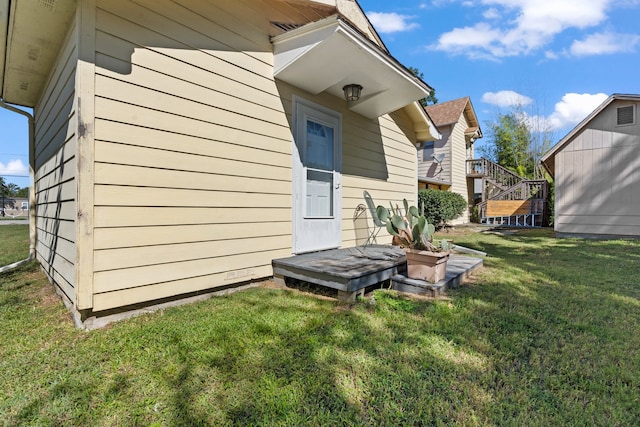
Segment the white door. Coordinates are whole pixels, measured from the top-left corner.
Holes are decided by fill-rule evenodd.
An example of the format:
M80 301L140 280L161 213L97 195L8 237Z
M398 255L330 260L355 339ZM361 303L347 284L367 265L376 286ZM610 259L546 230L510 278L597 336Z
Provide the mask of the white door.
M341 131L341 114L294 96L293 197L293 253L301 253L336 248L341 245Z

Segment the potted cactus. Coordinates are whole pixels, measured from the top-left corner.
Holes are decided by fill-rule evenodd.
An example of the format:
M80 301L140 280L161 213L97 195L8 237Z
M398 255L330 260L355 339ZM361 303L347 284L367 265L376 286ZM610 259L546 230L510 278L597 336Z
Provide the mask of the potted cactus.
M435 283L443 279L446 273L446 266L452 247L451 242L445 239L436 242L432 241L436 226L427 222L424 211L420 212L415 206L409 206L407 200L403 200L404 208L404 215L399 207L394 208L392 204L389 210L383 206L377 206L376 213L381 221L386 224L386 229L394 238L394 242L406 250L408 277Z

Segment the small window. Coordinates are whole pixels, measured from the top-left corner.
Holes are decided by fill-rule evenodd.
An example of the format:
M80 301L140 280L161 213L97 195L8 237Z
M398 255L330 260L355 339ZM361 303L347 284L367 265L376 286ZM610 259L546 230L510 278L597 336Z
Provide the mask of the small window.
M434 153L434 143L435 142L432 141L428 142L424 142L423 145L423 161L431 161L433 160L432 156Z
M617 108L617 125L631 125L635 123L635 109L633 104L628 106L620 107Z
M28 202L24 201L21 204L21 208L24 209L28 209Z

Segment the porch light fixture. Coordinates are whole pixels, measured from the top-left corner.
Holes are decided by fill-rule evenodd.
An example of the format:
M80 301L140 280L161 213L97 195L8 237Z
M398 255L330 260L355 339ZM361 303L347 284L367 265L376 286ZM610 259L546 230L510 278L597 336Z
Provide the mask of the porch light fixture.
M355 84L348 84L343 87L344 95L346 100L349 101L356 101L360 98L361 92L363 88L361 85Z

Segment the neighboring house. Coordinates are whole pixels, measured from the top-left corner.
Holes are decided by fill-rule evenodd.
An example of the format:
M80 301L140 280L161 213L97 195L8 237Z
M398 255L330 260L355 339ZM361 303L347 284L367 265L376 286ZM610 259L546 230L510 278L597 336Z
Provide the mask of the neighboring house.
M554 229L561 235L601 235L640 236L640 124L638 120L638 109L640 105L640 95L613 94L543 156L542 163L555 180Z
M28 217L28 199L19 197L4 197L2 201L2 206L0 206L4 211L5 216L16 217Z
M366 189L379 202L416 199L416 145L440 136L418 101L432 89L390 56L355 0L282 0L244 1L140 0L16 1L0 0L0 97L10 103L34 108L35 126L30 159L35 181L37 258L68 303L78 323L87 326L106 315L217 290L273 275L271 259L322 249L353 246L364 241L368 231L356 228L353 216ZM343 88L350 83L363 86L360 99L346 102Z
M467 160L472 160L474 156L473 145L476 139L482 138L482 133L469 96L459 99L427 106L426 110L442 136L439 140L423 142L418 151L418 185L420 189L428 188L451 191L462 195L468 203L469 208L461 217L451 223L455 224L469 222L469 211L473 207L474 195L473 179L467 179Z

